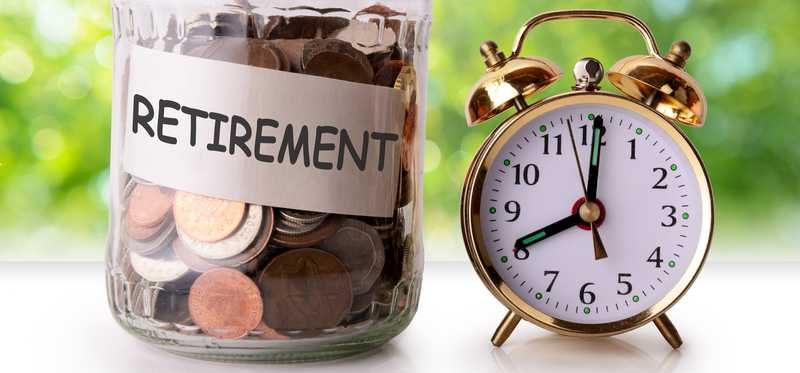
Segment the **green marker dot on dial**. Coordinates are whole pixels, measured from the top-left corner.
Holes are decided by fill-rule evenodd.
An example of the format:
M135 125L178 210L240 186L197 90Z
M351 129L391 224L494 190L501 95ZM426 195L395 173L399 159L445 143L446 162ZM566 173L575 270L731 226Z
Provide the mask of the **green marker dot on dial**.
M638 302L640 299L638 295L634 295L632 298L632 299L634 302Z
M494 207L490 207L489 212L493 214L496 213L496 208Z
M590 309L589 307L585 307L583 310L584 314L588 314L587 315L590 313Z
M671 164L670 168L672 171L676 171L678 167L677 166L676 164Z
M538 300L541 300L543 296L542 293L538 292L535 294L535 298Z
M641 135L643 132L644 131L640 128L637 128L635 131L637 135Z
M507 263L508 259L507 256L502 256L500 259L502 263Z
M668 262L668 266L671 268L674 268L676 264L677 263L673 260L671 260Z
M509 166L511 163L511 161L507 159L506 158L503 162L503 163L505 166Z
M685 211L682 215L682 217L685 221L686 220L689 218L689 214L686 212Z
M539 129L541 133L542 132L545 132L546 130L546 126L544 125L540 125Z
M590 114L592 113L588 114L588 116L587 116L589 120L593 120L595 116L593 115L595 114Z

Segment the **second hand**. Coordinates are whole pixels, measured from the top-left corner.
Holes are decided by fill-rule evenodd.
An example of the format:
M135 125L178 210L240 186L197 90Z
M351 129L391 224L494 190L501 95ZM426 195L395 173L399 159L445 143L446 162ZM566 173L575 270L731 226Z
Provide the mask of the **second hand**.
M582 169L578 155L570 120L567 120L567 124L569 133L574 156L580 177L581 185L584 195L585 203L578 211L582 210L589 202L585 179L583 174ZM609 257L608 256L603 243L593 219L592 221L586 221L590 224L590 228L592 232L594 252L596 261L597 260Z

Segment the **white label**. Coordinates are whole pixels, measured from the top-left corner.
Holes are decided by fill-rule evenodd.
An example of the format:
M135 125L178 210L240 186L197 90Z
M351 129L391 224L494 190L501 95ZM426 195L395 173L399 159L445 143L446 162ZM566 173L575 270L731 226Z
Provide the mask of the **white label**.
M399 90L260 68L157 51L134 46L131 55L123 166L128 173L160 185L210 196L270 206L334 213L368 216L392 216L397 191L404 112L403 98Z

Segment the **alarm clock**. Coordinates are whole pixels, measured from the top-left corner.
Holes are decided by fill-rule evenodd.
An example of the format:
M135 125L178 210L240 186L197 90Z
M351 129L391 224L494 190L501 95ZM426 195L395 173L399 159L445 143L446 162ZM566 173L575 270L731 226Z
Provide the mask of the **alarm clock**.
M691 50L686 41L675 42L663 57L648 26L630 14L604 10L566 10L540 14L527 21L518 34L509 57L492 41L483 42L480 49L487 67L485 75L474 86L466 103L466 118L471 127L510 109L516 111L491 132L479 149L468 171L462 193L461 217L463 237L472 264L489 291L509 310L491 340L495 346L501 346L522 318L558 334L577 336L606 336L627 332L652 321L673 349L683 344L680 336L665 312L679 300L696 278L708 253L713 229L714 213L711 185L698 152L676 124L701 127L706 114L706 100L697 82L683 70ZM632 26L642 35L649 53L625 58L614 64L606 75L600 61L585 57L576 63L573 73L576 82L571 91L529 103L528 99L561 78L561 69L547 59L520 55L528 32L544 22L570 18L612 20ZM620 93L600 89L604 76Z

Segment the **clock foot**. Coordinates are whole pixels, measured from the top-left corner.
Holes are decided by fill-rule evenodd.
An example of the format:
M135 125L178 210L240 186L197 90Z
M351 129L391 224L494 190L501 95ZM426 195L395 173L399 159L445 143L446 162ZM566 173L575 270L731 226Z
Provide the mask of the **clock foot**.
M670 345L675 349L679 348L683 342L677 330L665 313L663 314L653 320L654 324L662 335Z
M522 318L512 311L508 311L495 332L491 340L493 345L499 347L506 341Z

